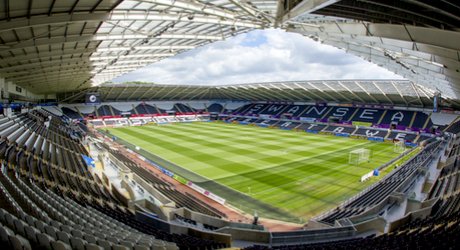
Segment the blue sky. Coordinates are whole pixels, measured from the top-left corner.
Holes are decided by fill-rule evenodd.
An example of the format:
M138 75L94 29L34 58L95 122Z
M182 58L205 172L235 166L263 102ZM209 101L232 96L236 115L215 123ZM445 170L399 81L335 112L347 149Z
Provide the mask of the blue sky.
M200 84L211 85L262 82L302 80L357 79L401 79L401 77L362 59L330 46L324 45L297 34L274 29L254 31L236 36L223 41L215 42L148 66L124 75L113 80L114 82L137 81L153 82L164 84Z

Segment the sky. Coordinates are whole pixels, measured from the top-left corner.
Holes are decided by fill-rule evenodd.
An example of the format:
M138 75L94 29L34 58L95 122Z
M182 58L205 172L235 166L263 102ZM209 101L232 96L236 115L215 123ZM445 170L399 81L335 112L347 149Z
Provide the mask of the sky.
M224 41L215 42L161 61L116 78L112 82L140 81L164 84L192 84L213 85L247 83L304 80L360 79L402 79L400 76L369 62L333 47L319 43L295 33L288 33L282 30L273 29L257 30L230 38Z

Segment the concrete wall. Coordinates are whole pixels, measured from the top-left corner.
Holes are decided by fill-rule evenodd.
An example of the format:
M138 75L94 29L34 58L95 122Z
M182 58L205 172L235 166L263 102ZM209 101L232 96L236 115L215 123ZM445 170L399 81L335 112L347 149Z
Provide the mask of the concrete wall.
M29 100L36 101L43 99L55 99L56 97L54 94L50 95L42 95L36 94L31 91L28 89L19 86L10 81L8 81L4 78L0 78L0 91L3 91L3 99L8 100L11 96L11 94L13 94Z
M358 232L364 232L372 230L376 230L383 233L385 231L386 221L386 220L381 217L376 217L374 218L369 220L361 223L354 224L354 226Z
M216 227L220 228L225 227L237 228L241 229L256 230L262 231L266 229L261 225L254 225L245 223L231 222L227 220L214 217L203 214L193 211L190 210L186 208L180 208L173 211L172 210L171 218L174 214L174 213L186 218L194 220L203 224L207 224Z
M235 240L249 241L253 242L264 243L269 243L270 241L270 233L266 231L254 230L249 230L226 227L225 228L221 228L215 231L220 233L232 235L232 239Z

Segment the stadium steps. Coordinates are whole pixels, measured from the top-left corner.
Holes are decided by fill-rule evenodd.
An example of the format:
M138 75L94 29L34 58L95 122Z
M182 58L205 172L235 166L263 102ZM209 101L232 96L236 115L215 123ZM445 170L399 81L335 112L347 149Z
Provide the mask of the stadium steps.
M136 115L140 115L139 114L137 110L135 105L133 104L132 103L132 107Z
M426 120L422 128L423 129L424 129L428 126L429 122L431 119L432 113L430 112L427 119Z
M203 104L204 110L207 114L208 112L209 114L207 106L204 102Z
M386 137L385 135L384 140L387 140L388 138L391 134L392 130L389 129L387 132Z
M417 136L414 140L413 142L416 143L418 143L419 138L420 140L421 135L417 135Z
M81 118L84 118L85 117L81 112L75 105L74 107L76 111L77 111Z
M355 129L351 134L351 135L355 135L355 134L359 128L360 127L355 127Z
M158 108L156 104L153 104L153 106L156 110L158 114L161 114L161 112L159 108Z
M222 110L218 113L223 113L226 109L227 103L226 101L222 107Z
M242 108L239 112L239 113L244 114L250 110L255 104L256 103L253 103L247 106L247 107L243 109L244 106L243 106L237 109L238 110L241 108Z
M97 118L98 116L99 118L99 113L96 107L94 107L94 112Z
M358 112L359 112L360 108L357 108L353 113L349 119L348 121L353 121L353 119Z
M262 109L262 110L257 113L259 114L264 114L264 110L265 111L272 105L269 104L267 105L266 106L266 107Z
M195 110L189 103L185 103L185 104L193 113ZM203 106L205 106L204 103Z
M415 120L418 112L413 112L413 115L411 119L411 122L410 122L408 127L412 128L410 127L412 127Z
M458 126L458 124L460 121L460 116L458 117L447 126L443 131L443 132L447 132L448 131L452 128L454 128L454 126Z
M113 107L110 105L108 105L110 112L112 116L115 116L115 112L113 111Z
M333 109L335 107L329 107L329 108L321 118L321 119L325 119L330 113ZM307 111L308 108L306 108L302 114Z
M384 120L383 119L385 116L387 112L387 109L385 109L382 115L379 119L377 123L378 124L382 124L380 123Z
M280 115L283 114L285 111L286 110L289 108L289 105L287 105L276 114L274 115L278 116L282 116Z
M180 109L179 105L175 104L174 103L174 108L176 108L179 113L185 113Z

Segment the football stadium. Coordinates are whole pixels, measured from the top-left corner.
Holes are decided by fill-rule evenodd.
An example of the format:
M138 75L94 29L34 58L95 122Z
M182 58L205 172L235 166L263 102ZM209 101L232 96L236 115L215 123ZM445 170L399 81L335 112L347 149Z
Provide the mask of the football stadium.
M0 236L2 249L154 250L233 249L253 250L284 249L458 249L460 233L460 105L460 4L452 0L429 1L423 0L384 1L380 0L67 0L4 0L0 7L0 84L2 101L0 105ZM296 34L303 39L336 48L396 74L397 79L290 79L228 84L224 82L175 84L168 82L113 81L145 66L152 67L209 46L260 30L276 30L282 34ZM294 60L288 66L296 67Z

